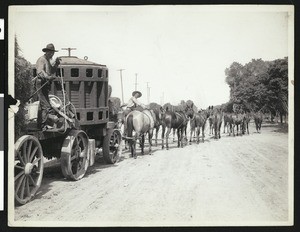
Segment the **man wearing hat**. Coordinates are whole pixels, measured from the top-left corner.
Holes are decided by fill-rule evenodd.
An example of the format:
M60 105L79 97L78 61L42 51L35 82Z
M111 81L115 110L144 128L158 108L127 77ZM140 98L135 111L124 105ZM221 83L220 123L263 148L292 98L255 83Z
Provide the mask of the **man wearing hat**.
M131 111L135 110L138 105L144 109L146 108L146 106L140 102L139 102L137 98L140 98L142 95L143 94L139 91L134 91L132 92L132 96L129 100L128 103L121 106L122 107L126 106L126 108L124 112L124 116L126 119L126 117ZM124 131L126 135L127 126L125 122L124 127Z
M141 106L144 110L146 107L146 106L138 101L138 97L139 99L142 95L143 94L139 91L135 91L132 93L132 97L129 100L127 104L126 104L122 106L126 106L125 115L126 116L133 110L138 106Z
M50 62L55 52L57 52L53 44L49 44L44 48L42 50L45 54L38 59L36 63L37 77L36 84L36 88L41 90L38 91L39 104L37 124L43 130L51 129L51 126L46 124L50 121L49 115L52 110L49 98L49 93L51 86L52 81L55 77L54 75L60 62L60 58L56 58L54 65ZM57 116L54 120L52 116L52 121L56 121L58 120Z

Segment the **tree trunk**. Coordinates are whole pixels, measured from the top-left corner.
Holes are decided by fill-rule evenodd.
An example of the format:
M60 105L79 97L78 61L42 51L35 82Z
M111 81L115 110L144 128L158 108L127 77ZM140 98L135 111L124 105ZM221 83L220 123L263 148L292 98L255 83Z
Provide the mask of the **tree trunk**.
M282 125L283 121L283 116L281 112L280 114L280 122Z

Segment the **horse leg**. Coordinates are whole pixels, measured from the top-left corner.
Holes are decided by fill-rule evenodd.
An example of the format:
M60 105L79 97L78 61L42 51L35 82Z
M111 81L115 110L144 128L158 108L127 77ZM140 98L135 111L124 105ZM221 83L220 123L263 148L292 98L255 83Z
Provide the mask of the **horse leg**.
M196 135L196 143L199 144L200 140L199 138L200 134L200 126L197 126Z
M127 146L128 144L128 140L126 139L124 140L125 146L125 150L129 149L128 148Z
M217 123L214 124L214 129L215 139L219 138L218 137Z
M192 144L192 138L194 130L192 129L191 128L190 134L190 138L189 143Z
M166 148L168 151L169 147L168 142L170 131L171 133L171 128L168 128L166 134Z
M182 129L177 129L177 133L178 143L178 147L181 147L179 146L183 147L183 129L181 128Z
M180 143L182 142L180 136L180 129L177 129L177 135L178 143L177 147L180 147Z
M175 130L177 129L173 128L173 142L175 142Z
M164 140L165 130L165 126L163 126L162 129L162 133L161 137L162 143L162 149L164 149Z
M149 130L148 134L149 148L149 155L151 155L152 149L152 144L153 130Z
M137 158L136 157L136 137L132 138L129 142L131 153L131 157Z
M141 144L141 154L144 155L144 150L145 138L145 134L142 134L141 139L140 146Z
M202 141L204 144L204 138L205 136L204 131L205 125L203 125L202 128Z
M234 130L235 128L235 124L233 124L232 128L233 136L235 136L235 130Z
M159 128L160 127L156 127L155 141L155 146L157 146L157 141Z

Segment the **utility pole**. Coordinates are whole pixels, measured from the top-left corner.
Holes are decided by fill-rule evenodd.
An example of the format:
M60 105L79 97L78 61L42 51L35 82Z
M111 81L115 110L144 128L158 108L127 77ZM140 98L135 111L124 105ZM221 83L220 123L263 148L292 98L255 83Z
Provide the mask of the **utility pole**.
M116 71L120 71L121 87L122 97L122 102L124 105L124 99L123 90L123 86L122 75L122 71L126 69L119 69Z
M71 50L76 50L76 48L63 48L60 50L68 50L68 55L70 58L71 54Z
M137 91L137 84L138 86L137 79L137 73L135 73L136 78L135 79L135 91Z
M162 94L162 106L164 103L164 91Z

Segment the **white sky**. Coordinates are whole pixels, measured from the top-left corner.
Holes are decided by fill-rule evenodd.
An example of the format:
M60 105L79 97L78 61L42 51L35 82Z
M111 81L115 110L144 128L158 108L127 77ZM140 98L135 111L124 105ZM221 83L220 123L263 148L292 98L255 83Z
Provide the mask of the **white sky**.
M169 102L176 105L182 100L193 100L197 107L205 108L209 105L223 104L229 100L229 88L225 81L225 75L224 70L234 61L244 64L254 59L272 60L288 56L288 18L287 7L280 8L262 7L246 7L242 8L209 6L125 6L61 7L43 7L39 8L29 7L25 8L17 7L14 14L10 14L10 39L16 33L24 57L33 64L44 53L40 50L49 43L53 43L58 51L55 56L67 55L67 51L60 50L67 47L78 48L71 54L80 58L87 56L90 61L107 65L110 75L109 81L113 89L112 95L121 98L121 92L120 73L116 70L123 67L124 100L127 101L135 87L135 73L138 73L138 88L143 94L141 101L147 103L146 81L150 83L150 102L162 103L162 96L164 92L164 103Z

